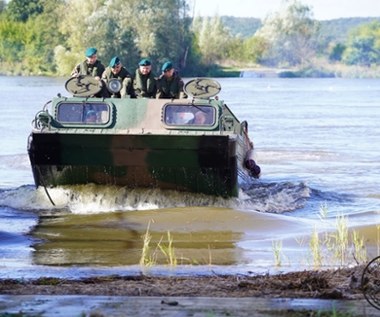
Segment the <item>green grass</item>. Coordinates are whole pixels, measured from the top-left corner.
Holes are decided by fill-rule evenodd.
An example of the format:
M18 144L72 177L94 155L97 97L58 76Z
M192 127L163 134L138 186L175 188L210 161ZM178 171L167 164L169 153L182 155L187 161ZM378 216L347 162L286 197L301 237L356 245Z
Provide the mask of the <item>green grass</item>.
M173 238L170 233L170 231L167 232L167 244L163 244L163 236L160 240L152 249L151 241L152 237L150 233L150 223L149 221L145 234L142 236L143 242L139 264L144 267L149 267L153 266L157 264L158 252L159 250L163 254L165 258L168 265L173 267L177 265L178 262L173 244Z

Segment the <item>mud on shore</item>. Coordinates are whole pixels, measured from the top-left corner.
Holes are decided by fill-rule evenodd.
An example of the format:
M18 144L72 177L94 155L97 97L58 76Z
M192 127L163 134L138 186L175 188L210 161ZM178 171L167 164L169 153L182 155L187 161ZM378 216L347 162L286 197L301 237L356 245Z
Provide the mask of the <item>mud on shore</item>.
M0 279L0 295L80 295L135 296L170 296L203 297L260 297L283 298L308 298L331 299L363 299L361 285L362 265L357 267L332 270L294 272L276 275L245 275L241 274L237 275L189 276L181 277L172 276L161 277L141 275L137 276L109 276L72 280L46 277L31 280L15 279Z
M357 267L333 270L295 272L276 275L255 275L251 274L199 276L166 276L168 277L142 275L138 276L108 276L71 280L47 277L30 280L10 279L0 280L0 314L20 316L88 316L92 317L129 316L154 316L158 317L191 316L227 316L244 317L253 316L262 317L283 316L287 317L310 316L328 317L326 316L374 317L379 315L379 310L370 305L364 298L361 288L362 265Z

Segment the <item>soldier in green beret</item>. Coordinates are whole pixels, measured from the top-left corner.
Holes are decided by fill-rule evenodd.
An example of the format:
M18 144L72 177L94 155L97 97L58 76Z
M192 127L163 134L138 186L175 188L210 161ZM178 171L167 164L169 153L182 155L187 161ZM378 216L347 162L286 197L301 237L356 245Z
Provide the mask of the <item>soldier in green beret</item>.
M97 49L93 47L89 47L91 48L87 48L85 52L86 60L76 65L71 74L71 76L87 75L92 76L97 79L100 80L103 72L104 72L105 68L101 61L97 59Z
M130 98L133 94L132 77L128 70L123 66L119 57L115 56L111 60L108 67L105 70L102 75L102 79L107 86L111 79L118 79L121 83L121 90L114 96L120 98ZM111 90L109 94L112 94Z
M105 69L104 65L97 58L97 49L93 47L89 47L91 48L87 48L85 52L86 60L76 65L73 70L71 74L72 77L77 77L81 75L84 76L91 76L100 81L100 84L102 88L100 92L94 96L99 97L107 97L107 91L105 87L101 81L101 77Z
M136 98L156 98L156 92L157 88L156 83L156 79L152 71L151 63L149 59L144 58L139 62L139 66L135 72L135 76L133 82L133 87Z
M157 79L157 85L158 89L157 98L166 99L174 99L187 98L187 96L183 89L184 83L182 79L175 70L172 63L169 61L164 63L162 67L162 72L161 76Z

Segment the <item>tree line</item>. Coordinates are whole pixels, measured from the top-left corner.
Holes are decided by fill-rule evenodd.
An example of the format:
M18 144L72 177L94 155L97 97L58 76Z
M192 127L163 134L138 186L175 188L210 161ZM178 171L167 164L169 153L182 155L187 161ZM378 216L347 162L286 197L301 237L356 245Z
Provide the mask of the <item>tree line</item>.
M150 57L158 74L161 64L170 59L181 72L182 76L220 76L226 66L235 69L261 66L270 67L296 69L304 76L310 73L339 75L337 70L351 67L377 70L380 63L380 21L376 20L353 28L344 40L322 36L321 23L313 18L312 8L298 0L284 1L282 7L261 21L253 35L244 37L234 33L219 16L209 17L191 17L188 1L183 0L11 0L0 0L0 73L7 74L68 76L76 63L83 60L86 47L97 46L99 59L106 65L113 56L118 55L127 69L134 70L141 58Z

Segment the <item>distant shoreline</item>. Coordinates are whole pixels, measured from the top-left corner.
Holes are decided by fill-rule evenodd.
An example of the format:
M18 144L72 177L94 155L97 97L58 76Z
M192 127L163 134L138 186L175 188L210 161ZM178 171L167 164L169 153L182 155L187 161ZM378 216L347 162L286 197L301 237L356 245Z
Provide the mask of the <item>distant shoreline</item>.
M357 66L350 66L338 64L329 64L317 67L313 66L310 66L302 68L274 68L257 66L259 67L222 67L221 73L212 74L208 77L230 77L253 78L380 78L380 67L378 66L369 67Z

